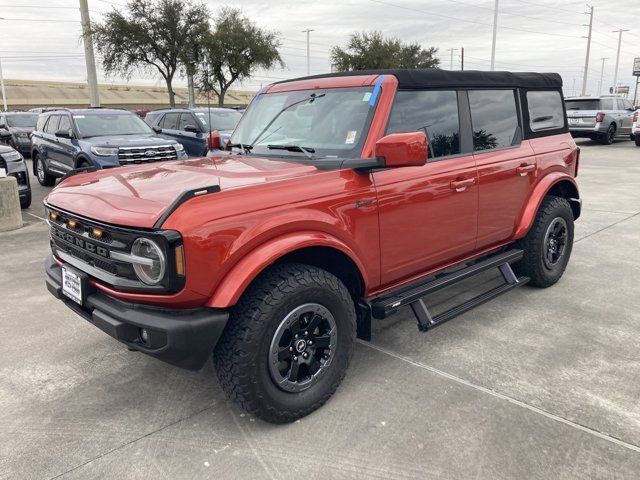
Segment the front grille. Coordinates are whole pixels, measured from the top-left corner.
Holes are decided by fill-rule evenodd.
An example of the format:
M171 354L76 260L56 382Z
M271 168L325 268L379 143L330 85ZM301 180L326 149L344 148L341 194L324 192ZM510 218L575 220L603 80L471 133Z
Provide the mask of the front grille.
M168 160L174 160L178 158L176 150L173 145L164 145L160 146L130 147L120 147L118 155L120 165L137 164Z

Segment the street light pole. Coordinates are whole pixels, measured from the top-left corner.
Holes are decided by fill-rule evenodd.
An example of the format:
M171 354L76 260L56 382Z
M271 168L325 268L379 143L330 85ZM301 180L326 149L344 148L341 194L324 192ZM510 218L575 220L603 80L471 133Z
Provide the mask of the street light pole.
M448 49L450 52L450 70L453 70L453 61L454 51L456 51L459 49L455 48L452 48Z
M619 33L617 52L614 77L613 92L614 94L617 93L617 84L618 74L619 62L621 47L622 33L629 30L620 29L616 31L612 31L615 33Z
M492 40L491 59L491 63L490 70L493 71L495 66L495 58L496 42L497 32L498 10L498 0L495 0L494 8L493 31Z
M307 52L307 76L311 75L310 74L310 32L314 31L314 29L307 29L302 31L304 34L306 31L306 38L307 48L306 46Z
M601 58L602 62L601 73L599 82L598 87L598 92L597 90L598 95L601 95L602 93L602 86L603 80L604 68L605 62L607 58L605 57L603 57Z
M91 26L87 0L79 0L80 6L81 19L83 34L83 41L85 53L85 59L87 74L87 79L90 97L90 103L92 107L100 107L100 102L97 82L97 78L91 33Z
M0 87L3 99L4 112L8 110L7 104L7 100L4 82L2 70L2 66L1 59L0 60Z
M592 29L593 15L594 7L587 5L591 9L589 14L590 18L588 26L589 27L588 31L586 56L584 69L582 89L581 95L584 96L586 95L587 82L590 50L591 39L592 33Z

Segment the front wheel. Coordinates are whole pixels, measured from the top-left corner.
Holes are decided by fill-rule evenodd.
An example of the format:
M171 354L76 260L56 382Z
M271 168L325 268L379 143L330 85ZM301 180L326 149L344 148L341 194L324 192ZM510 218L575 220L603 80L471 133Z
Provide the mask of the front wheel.
M540 206L533 224L529 232L519 243L519 247L523 249L524 255L521 261L513 266L519 275L529 276L530 280L529 285L536 287L545 288L555 284L562 276L565 270L571 254L574 234L574 225L573 212L569 203L565 198L553 196L546 196Z
M329 272L312 266L292 263L272 267L251 286L232 311L227 328L214 351L213 361L221 386L228 396L248 412L272 423L287 423L309 414L324 404L335 391L345 375L353 350L356 331L356 315L353 301L345 285Z
M32 195L30 189L25 196L20 198L20 203L21 209L25 209L29 207L31 205L32 199Z
M640 147L640 134L636 134L635 137L635 145Z

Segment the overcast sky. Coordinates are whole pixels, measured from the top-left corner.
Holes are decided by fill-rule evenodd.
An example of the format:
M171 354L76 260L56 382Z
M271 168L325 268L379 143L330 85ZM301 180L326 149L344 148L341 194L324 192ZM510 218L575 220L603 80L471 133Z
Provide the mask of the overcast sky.
M240 87L254 90L267 83L306 74L306 37L302 30L311 27L311 74L330 71L329 49L334 45L344 45L352 32L375 29L409 42L417 42L426 47L437 46L442 68L450 68L450 48L455 48L453 68L460 69L460 47L465 47L465 69L489 70L494 2L490 0L333 0L264 1L251 0L220 2L208 0L213 15L223 4L238 7L259 26L280 32L285 68L260 73ZM565 95L579 94L581 87L585 56L588 15L585 3L580 1L554 2L550 0L500 0L496 55L496 70L553 71L563 75ZM0 55L5 78L18 79L82 81L86 79L77 0L0 0ZM588 93L597 94L603 57L607 58L604 71L603 90L613 84L618 34L611 31L621 28L630 29L623 36L618 79L621 85L630 85L632 96L635 77L631 77L633 57L640 57L640 0L594 0L594 22L588 78ZM88 0L92 20L99 21L103 13L113 8L123 8L126 0ZM134 84L163 85L161 78L138 73L129 81ZM104 76L98 59L99 82L124 83L124 79Z

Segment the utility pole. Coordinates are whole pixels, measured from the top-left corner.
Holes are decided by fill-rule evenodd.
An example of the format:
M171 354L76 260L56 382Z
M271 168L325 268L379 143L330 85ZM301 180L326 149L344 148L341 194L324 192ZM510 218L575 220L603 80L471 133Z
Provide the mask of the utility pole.
M464 68L464 47L461 47L461 69L463 72Z
M456 51L459 49L455 48L452 48L448 49L450 52L450 70L453 70L453 61L454 51Z
M605 57L603 57L601 58L602 62L601 73L599 82L598 87L598 92L597 90L598 95L601 95L602 93L602 86L603 80L604 68L605 62L607 58Z
M306 29L301 32L306 33L307 45L307 76L311 75L310 74L310 32L314 31L314 29Z
M614 78L613 93L616 94L617 92L617 84L618 74L619 62L621 47L622 33L629 30L620 29L616 31L612 31L615 33L619 33L617 52L615 67Z
M591 39L592 33L592 29L593 15L594 7L587 5L590 9L589 15L590 17L588 28L587 46L585 62L583 78L582 90L581 95L584 96L586 95L587 82L590 50Z
M491 59L491 63L490 70L493 71L495 66L495 58L496 40L497 32L498 10L498 0L495 0L494 9L493 32L492 40Z
M1 58L0 60L0 87L3 99L4 112L8 110L7 104L7 100L4 82L2 70Z
M85 59L87 74L87 79L90 97L90 103L92 107L100 107L100 102L97 82L97 78L91 33L91 27L87 0L79 0L81 19L83 34L83 41L85 53Z

